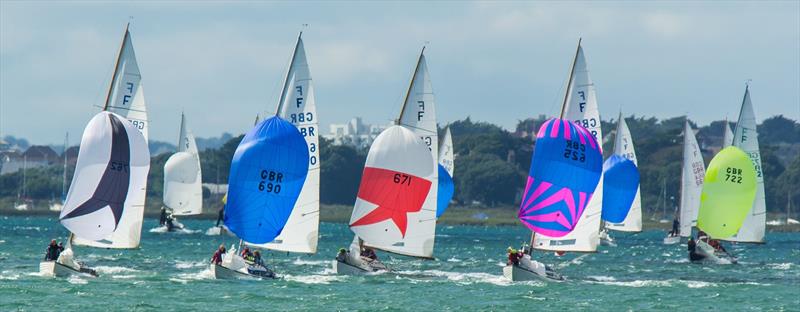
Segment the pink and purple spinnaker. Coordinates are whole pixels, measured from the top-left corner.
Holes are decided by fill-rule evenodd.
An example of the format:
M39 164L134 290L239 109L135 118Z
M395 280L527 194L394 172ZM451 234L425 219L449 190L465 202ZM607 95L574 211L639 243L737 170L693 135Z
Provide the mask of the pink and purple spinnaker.
M583 213L599 181L602 170L602 153L597 141L588 130L568 120L554 118L545 122L539 129L532 161L518 216L521 222L533 231L552 237L563 237L572 231Z

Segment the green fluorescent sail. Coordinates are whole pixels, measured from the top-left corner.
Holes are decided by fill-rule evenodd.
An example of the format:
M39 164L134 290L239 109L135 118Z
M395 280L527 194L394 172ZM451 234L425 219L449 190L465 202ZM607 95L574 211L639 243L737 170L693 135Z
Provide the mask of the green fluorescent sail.
M751 160L742 150L734 146L730 146L720 151L711 161L705 175L705 181L702 188L701 201L697 222L698 228L715 238L725 238L736 234L743 223L752 206L756 191L756 176L755 169Z

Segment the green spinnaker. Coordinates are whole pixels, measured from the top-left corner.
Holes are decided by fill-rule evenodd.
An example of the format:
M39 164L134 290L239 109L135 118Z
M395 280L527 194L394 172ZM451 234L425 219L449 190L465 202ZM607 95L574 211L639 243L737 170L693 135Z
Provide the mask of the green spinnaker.
M752 206L756 191L756 174L754 165L746 153L737 147L731 146L722 150L712 159L706 171L704 183L702 188L701 201L697 222L698 228L714 238L726 238L736 234L743 223Z

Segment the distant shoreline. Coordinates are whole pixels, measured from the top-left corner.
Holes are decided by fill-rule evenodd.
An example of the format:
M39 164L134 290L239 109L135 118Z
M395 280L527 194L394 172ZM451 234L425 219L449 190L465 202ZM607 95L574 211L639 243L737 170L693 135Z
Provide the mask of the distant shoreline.
M511 207L485 208L456 206L449 208L445 214L437 221L441 224L454 225L495 226L519 226L516 209ZM320 211L320 222L337 223L349 223L352 206L338 205L322 205ZM56 217L59 212L39 209L20 211L9 208L0 208L0 216L49 216ZM643 229L648 230L656 229L667 230L671 227L671 222L661 223L650 216L645 216L643 222ZM205 211L201 215L181 216L180 219L193 220L217 220L217 207L212 211ZM784 225L767 225L767 230L774 232L800 232L800 225ZM150 209L145 212L145 218L159 218L160 211ZM786 219L784 214L771 214L767 221L778 219Z

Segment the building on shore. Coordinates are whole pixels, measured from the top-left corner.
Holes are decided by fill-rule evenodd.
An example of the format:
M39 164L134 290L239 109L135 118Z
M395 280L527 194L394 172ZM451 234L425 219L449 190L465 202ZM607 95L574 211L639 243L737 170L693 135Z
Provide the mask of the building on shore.
M329 128L330 130L329 134L325 135L324 137L333 141L333 145L346 145L361 149L368 149L374 140L380 133L391 125L391 123L387 123L386 125L375 125L365 124L360 117L356 117L344 124L330 124Z

